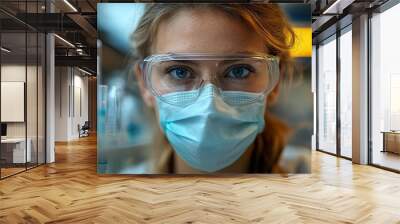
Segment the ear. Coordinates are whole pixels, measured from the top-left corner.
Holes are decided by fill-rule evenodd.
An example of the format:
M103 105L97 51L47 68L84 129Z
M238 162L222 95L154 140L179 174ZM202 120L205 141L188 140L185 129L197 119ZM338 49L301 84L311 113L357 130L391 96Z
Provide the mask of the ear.
M278 82L272 91L268 94L267 101L269 105L271 105L275 104L277 100L279 95L280 85L280 81L278 81Z
M155 104L155 99L151 92L150 91L146 86L144 78L142 69L139 63L135 63L134 71L139 87L140 92L142 96L143 100L148 107L154 108Z

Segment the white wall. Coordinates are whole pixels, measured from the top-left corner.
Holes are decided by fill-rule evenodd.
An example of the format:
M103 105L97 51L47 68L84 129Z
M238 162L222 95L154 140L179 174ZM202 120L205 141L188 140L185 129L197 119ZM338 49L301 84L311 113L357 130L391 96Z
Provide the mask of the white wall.
M24 65L12 64L1 65L1 81L4 82L9 82L14 81L23 82L27 81L25 79L26 72L25 70L26 68L24 63ZM13 122L11 123L7 123L7 133L8 137L25 137L25 126L24 122ZM28 72L33 69L31 68L33 67L28 67ZM1 110L7 110L7 108L1 108Z
M25 65L20 65L14 64L16 65L2 65L1 68L1 80L4 81L18 81L25 82ZM18 122L14 123L7 123L7 137L25 137L25 123L23 122ZM6 110L6 108L1 108L1 110Z
M65 67L56 67L55 70L55 141L68 141L68 124L69 110L68 112L69 104L69 95L68 97L70 81L69 72L69 68Z
M75 75L77 70L75 70L74 81L74 93L75 95L73 97L75 101L72 116L73 114L71 135L75 138L77 138L79 134L77 128L78 124L83 125L85 121L88 121L88 77L86 76L82 76L82 73L79 73L79 75Z
M7 137L12 138L25 138L25 134L29 140L30 138L30 146L32 153L32 161L35 162L37 157L40 163L44 162L45 141L44 136L45 133L44 128L45 123L44 118L44 94L45 90L43 89L44 85L43 80L44 75L41 66L36 67L31 65L25 66L25 64L3 64L1 67L1 82L24 82L26 85L26 107L24 104L22 113L26 113L27 118L26 121L20 122L7 122ZM11 110L11 108L3 107L0 110ZM2 96L3 98L8 96ZM39 153L38 157L36 153Z
M5 82L10 81L26 82L25 78L26 74L26 68L27 70L27 74L29 87L36 86L36 80L33 80L32 77L36 77L36 66L29 66L25 67L25 65L11 64L6 64L1 66L1 81ZM32 111L36 111L37 103L36 104L37 99L36 98L37 94L36 92L36 88L27 88L27 107L30 107L27 114L28 126L28 137L30 137L29 134L34 132L32 131L36 129L36 123L37 117L36 113L32 113ZM7 137L25 137L25 122L7 122ZM7 110L7 108L1 108L1 110ZM35 130L35 136L36 132Z
M79 138L78 124L83 125L88 119L88 77L75 68L69 67L56 67L55 100L55 141L68 141ZM81 105L81 112L80 114L79 105Z

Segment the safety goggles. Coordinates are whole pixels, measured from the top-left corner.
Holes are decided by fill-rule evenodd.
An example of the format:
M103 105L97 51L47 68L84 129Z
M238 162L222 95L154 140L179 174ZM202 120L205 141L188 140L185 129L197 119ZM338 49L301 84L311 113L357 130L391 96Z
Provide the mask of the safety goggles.
M229 55L207 54L198 54L180 53L178 54L160 54L152 55L144 59L141 65L147 85L155 96L166 99L165 95L188 91L195 93L202 88L205 84L210 83L217 87L221 92L244 92L265 95L269 93L275 86L279 79L279 57L263 54L239 54ZM194 96L193 100L197 99Z

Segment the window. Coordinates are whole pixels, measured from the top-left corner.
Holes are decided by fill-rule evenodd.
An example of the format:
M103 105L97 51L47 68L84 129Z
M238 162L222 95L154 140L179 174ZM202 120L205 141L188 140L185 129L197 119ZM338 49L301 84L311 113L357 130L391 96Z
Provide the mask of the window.
M333 36L319 46L318 51L318 109L318 149L324 151L332 153L336 153L336 83L336 36Z
M343 30L340 39L340 154L345 157L352 158L352 38L351 25Z
M375 14L371 19L371 85L370 112L372 151L370 156L373 164L386 167L391 169L400 170L400 90L400 66L399 59L400 46L398 43L400 34L400 30L396 28L400 19L400 4L399 4L379 14Z

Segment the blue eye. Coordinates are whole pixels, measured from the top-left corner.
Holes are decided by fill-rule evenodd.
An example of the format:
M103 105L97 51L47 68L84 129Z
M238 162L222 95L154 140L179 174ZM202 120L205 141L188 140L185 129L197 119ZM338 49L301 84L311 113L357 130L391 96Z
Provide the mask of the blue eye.
M175 79L180 80L190 78L191 74L189 70L185 68L181 67L176 67L168 70L167 73Z
M238 65L240 66L236 66L229 69L227 75L228 78L239 79L244 79L248 77L251 71L248 67L243 65Z

